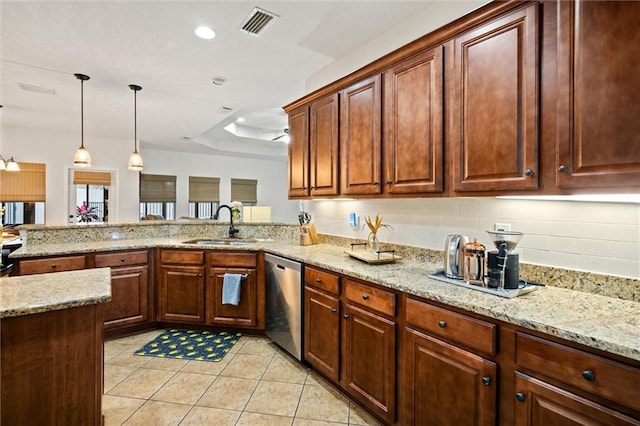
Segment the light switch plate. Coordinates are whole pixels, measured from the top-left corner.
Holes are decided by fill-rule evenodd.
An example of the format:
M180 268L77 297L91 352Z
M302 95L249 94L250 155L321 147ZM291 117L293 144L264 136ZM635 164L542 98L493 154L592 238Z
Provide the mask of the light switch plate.
M351 212L349 215L349 225L353 228L358 228L359 226L359 217L356 212Z

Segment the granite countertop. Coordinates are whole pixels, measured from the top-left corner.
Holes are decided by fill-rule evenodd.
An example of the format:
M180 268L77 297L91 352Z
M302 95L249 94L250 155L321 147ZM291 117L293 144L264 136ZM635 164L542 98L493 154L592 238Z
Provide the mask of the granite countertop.
M413 295L445 304L529 329L542 332L621 356L640 361L640 303L582 292L547 286L513 299L507 299L434 280L428 276L443 266L434 263L405 260L393 264L371 265L351 258L344 253L345 248L326 244L300 246L297 242L261 241L245 246L220 246L185 244L181 243L193 237L175 237L132 240L117 240L79 243L47 244L24 247L13 253L12 258L156 247L173 248L199 248L229 250L260 250L361 279Z
M14 317L107 302L111 299L111 273L110 268L98 268L77 271L63 272L13 277L0 278L0 318Z

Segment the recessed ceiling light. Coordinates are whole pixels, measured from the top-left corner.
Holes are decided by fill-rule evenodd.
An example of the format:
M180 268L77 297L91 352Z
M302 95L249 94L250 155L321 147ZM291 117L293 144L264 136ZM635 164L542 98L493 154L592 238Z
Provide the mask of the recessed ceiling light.
M195 34L199 37L203 39L212 39L214 38L216 34L215 34L214 30L209 27L204 26L200 26L195 29Z

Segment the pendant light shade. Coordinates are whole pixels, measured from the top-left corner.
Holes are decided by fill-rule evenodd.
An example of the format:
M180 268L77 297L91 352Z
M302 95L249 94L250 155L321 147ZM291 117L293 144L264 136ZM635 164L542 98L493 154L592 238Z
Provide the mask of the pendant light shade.
M14 159L12 156L9 160L5 160L0 154L0 170L13 171L20 171L20 168L18 164Z
M138 144L137 135L137 92L143 88L141 86L132 84L128 87L134 91L134 152L130 155L128 163L128 169L130 170L139 171L143 170L143 163L142 158L137 149L137 142Z
M81 145L76 152L74 156L74 167L91 167L91 159L90 155L88 151L84 146L83 108L83 87L84 81L91 79L89 76L82 74L74 74L75 77L81 81Z

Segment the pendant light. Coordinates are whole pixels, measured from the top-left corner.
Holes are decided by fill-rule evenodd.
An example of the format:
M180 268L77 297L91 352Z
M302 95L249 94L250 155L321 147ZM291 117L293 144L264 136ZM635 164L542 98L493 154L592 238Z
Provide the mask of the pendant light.
M84 146L84 138L83 115L83 87L84 81L91 79L89 76L82 74L74 74L75 77L81 81L81 145L75 153L73 162L75 167L91 167L91 159L90 155L88 151Z
M134 152L130 155L128 163L128 169L130 170L139 171L143 170L143 162L140 154L138 153L137 148L137 92L143 88L141 86L132 84L128 87L134 91Z

